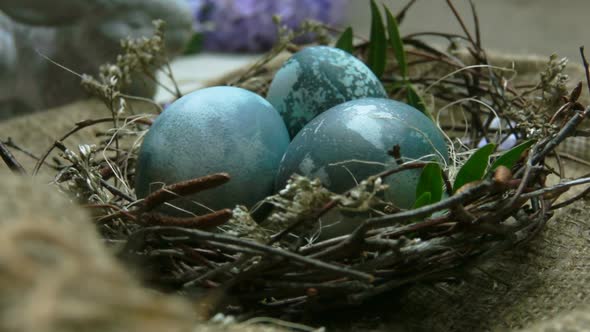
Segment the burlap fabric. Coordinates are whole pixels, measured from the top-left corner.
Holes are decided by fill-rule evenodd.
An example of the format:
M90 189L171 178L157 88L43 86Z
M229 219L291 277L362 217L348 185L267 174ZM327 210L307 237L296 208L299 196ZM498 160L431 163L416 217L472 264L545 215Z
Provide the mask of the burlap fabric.
M198 321L200 305L175 296L165 295L143 287L129 271L116 260L99 238L86 211L72 204L69 199L50 186L30 178L16 176L4 170L0 170L0 289L0 330L7 332L187 332L195 331L206 332L281 332L282 329L258 325L213 324Z

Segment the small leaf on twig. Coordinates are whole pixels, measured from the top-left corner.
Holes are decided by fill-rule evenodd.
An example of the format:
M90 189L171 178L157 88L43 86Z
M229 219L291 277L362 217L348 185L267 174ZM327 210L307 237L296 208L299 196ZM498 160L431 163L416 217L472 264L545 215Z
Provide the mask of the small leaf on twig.
M507 151L495 160L491 166L490 171L493 171L500 166L504 166L510 170L518 161L524 152L536 142L533 140L528 140L518 145Z
M424 192L417 198L414 204L412 209L415 209L434 203L432 200L432 194L429 192Z
M461 168L456 176L455 181L453 187L453 191L455 192L464 185L468 183L482 179L485 173L488 166L489 158L497 145L490 143L478 149L467 161Z
M348 27L341 35L337 41L335 45L335 47L345 51L349 53L353 53L353 32L352 27Z
M430 119L433 120L433 118L431 114L428 109L427 109L424 101L421 96L417 93L415 89L410 83L406 84L406 85L408 104L412 106L420 111L424 114Z
M423 169L420 176L416 190L416 197L419 198L426 193L430 193L430 201L428 204L437 202L441 200L443 191L443 182L442 171L440 165L436 163L428 163Z
M372 17L368 59L368 65L377 77L380 78L385 70L386 62L386 37L385 30L381 14L375 0L371 0L371 13Z

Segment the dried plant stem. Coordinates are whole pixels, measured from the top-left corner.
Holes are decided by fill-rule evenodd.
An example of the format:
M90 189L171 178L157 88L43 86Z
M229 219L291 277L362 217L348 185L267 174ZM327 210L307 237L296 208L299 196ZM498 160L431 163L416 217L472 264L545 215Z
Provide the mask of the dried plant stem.
M130 196L122 191L116 187L112 185L102 178L100 181L103 186L110 192L115 196L122 198L129 202L133 202L137 200L135 198Z
M218 173L169 185L162 188L148 195L143 201L143 211L149 211L162 204L172 199L182 196L190 195L202 191L214 188L226 183L231 179L228 173Z
M539 154L535 155L531 161L533 165L537 164L551 152L553 152L557 146L561 143L568 137L572 136L576 129L579 125L590 113L590 107L587 107L583 112L575 114L558 133L554 138L550 139Z
M251 241L221 234L212 233L191 229L187 229L175 227L167 227L160 226L156 227L150 227L142 229L133 234L132 237L142 236L146 233L155 232L160 234L169 232L176 237L184 235L189 236L194 239L232 245L237 245L246 248L252 249L262 253L268 254L272 256L279 257L308 266L314 267L323 270L337 273L343 276L347 276L353 279L369 282L373 281L374 277L369 274L317 260L294 253Z
M561 193L566 191L570 188L574 186L590 183L590 177L586 177L584 178L580 178L573 180L559 183L551 187L545 188L522 194L520 198L523 199L528 199L539 196L556 193L556 192Z
M0 156L6 164L11 171L15 174L20 175L26 175L26 172L22 165L18 162L14 156L6 146L5 144L0 141Z
M581 56L584 68L585 68L585 72L587 84L587 87L590 94L590 71L589 64L585 56L584 51L584 46L581 46L580 49Z
M183 96L178 85L173 73L170 63L169 59L166 57L165 65L166 69L165 73L172 82L174 87L175 93L176 98L180 98Z
M159 225L166 226L173 226L194 229L208 229L225 224L232 216L232 211L228 209L224 209L201 216L183 218L171 217L158 213L151 212L139 214L138 221L143 224L151 226L155 226Z
M138 101L153 105L156 110L158 114L162 112L163 112L162 106L155 102L151 99L143 97L137 96L128 95L128 94L119 93L118 96L125 99L130 100Z
M122 208L116 205L112 204L92 204L88 205L84 205L85 208L96 209L111 209L118 212L115 212L120 216L124 216L129 219L133 220L137 219L136 218L135 214L128 211L123 210Z
M411 163L406 163L394 168L386 170L370 177L372 179L385 178L393 174L401 172L406 170L422 168L428 163L424 162L409 162ZM271 245L279 241L294 230L303 224L307 219L301 218L274 236L273 235L272 239L266 244ZM332 200L324 205L320 210L315 213L316 214L310 218L316 220L321 217L336 206L339 202L336 200ZM350 190L345 194L345 195L349 194ZM353 190L354 188L350 189Z
M476 41L471 35L464 22L451 0L446 0L447 3L450 8L455 16L461 27L463 31L471 43L472 43L476 48L478 44Z
M415 4L417 0L410 0L396 15L396 21L401 25L407 13L411 7Z
M81 130L88 127L101 123L105 123L114 121L112 117L104 118L90 120L86 120L76 123L74 128L69 131L54 142L50 148L43 154L35 166L33 171L33 175L37 175L38 172L45 160L53 150L59 145L63 145L63 141L72 135ZM126 121L132 119L137 120L138 116L133 116L122 119Z

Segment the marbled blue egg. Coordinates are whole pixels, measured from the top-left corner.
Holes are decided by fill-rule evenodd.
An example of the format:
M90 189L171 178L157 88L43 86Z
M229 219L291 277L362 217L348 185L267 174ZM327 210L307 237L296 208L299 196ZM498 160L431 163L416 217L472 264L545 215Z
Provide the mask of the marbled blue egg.
M280 161L289 143L289 138L285 125L277 111L263 98L244 89L232 87L213 87L196 91L177 100L157 117L144 139L139 153L136 174L136 193L140 199L165 184L169 184L218 172L228 172L232 180L220 187L182 199L174 200L174 205L196 213L207 212L199 204L212 209L232 208L237 204L251 206L273 192L274 182ZM170 213L170 208L163 210Z
M388 153L395 145L400 145L402 160L437 160L444 164L448 161L448 151L444 136L437 126L428 117L409 105L389 99L377 98L365 98L344 103L336 106L317 116L300 131L290 144L281 162L277 179L277 187L282 188L290 176L295 173L314 178L319 178L326 187L334 192L341 193L353 187L355 183L384 170L396 167L397 163ZM386 199L403 208L410 208L415 200L415 193L420 170L408 170L388 177L385 181L390 187L385 194Z
M291 137L295 136L306 124L316 116L332 107L347 101L368 97L387 98L387 93L379 80L367 66L354 56L340 49L324 46L312 46L299 51L286 61L276 74L269 88L267 99L279 112L285 121Z

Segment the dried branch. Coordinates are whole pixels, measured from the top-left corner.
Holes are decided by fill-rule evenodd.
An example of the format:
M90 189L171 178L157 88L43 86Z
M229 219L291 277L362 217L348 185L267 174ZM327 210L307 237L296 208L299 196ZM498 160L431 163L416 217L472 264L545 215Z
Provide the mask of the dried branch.
M26 171L6 146L0 140L0 156L9 168L14 174L21 175L26 175Z
M368 282L372 282L374 278L372 275L366 273L335 265L318 260L306 257L301 255L254 242L226 235L206 232L197 230L174 227L166 227L160 226L156 227L151 227L140 229L129 238L142 237L147 233L159 233L161 236L169 241L175 241L168 236L184 236L203 241L214 242L225 244L235 245L246 248L252 249L261 253L269 254L271 256L284 258L297 263L323 270L337 273L343 276L346 276L356 280L362 280ZM162 233L172 233L167 236Z
M167 216L160 213L150 212L138 214L138 222L149 226L155 226L159 225L164 226L171 226L188 228L193 229L210 229L225 224L232 216L232 211L228 209L224 209L200 216L180 218Z
M143 201L143 211L149 211L168 201L179 197L180 196L185 196L220 186L226 183L231 179L228 173L218 173L198 178L180 182L166 186L148 195Z

